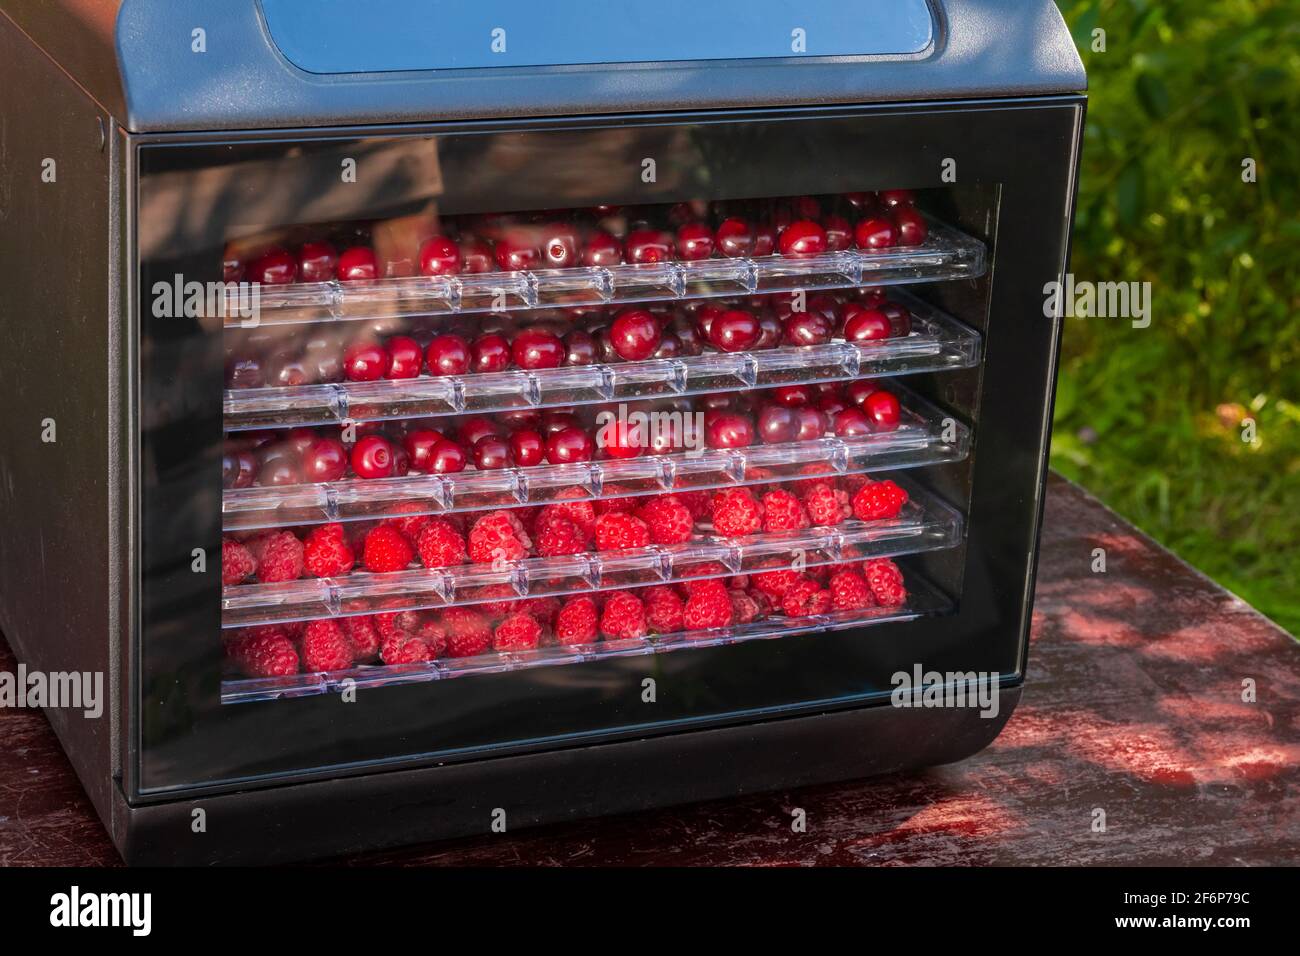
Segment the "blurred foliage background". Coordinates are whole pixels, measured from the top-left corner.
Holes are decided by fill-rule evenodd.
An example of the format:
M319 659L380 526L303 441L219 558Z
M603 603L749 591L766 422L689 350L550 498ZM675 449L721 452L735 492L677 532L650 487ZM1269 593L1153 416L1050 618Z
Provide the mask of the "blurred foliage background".
M1089 104L1071 269L1077 280L1151 282L1152 319L1147 329L1116 318L1066 318L1051 462L1136 525L1295 634L1300 634L1300 158L1300 0L1058 0L1089 72ZM1257 161L1257 182L1243 183L1243 159ZM1104 30L1105 52L1095 51L1095 30Z

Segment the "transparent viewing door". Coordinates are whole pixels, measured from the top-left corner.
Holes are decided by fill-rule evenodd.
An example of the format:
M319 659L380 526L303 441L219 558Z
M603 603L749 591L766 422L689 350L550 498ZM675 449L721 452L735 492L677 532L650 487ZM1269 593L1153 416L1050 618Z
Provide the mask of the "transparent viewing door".
M993 286L988 275L1008 171L953 186L916 173L904 148L882 161L865 148L904 130L955 138L970 113L811 116L793 120L532 128L146 145L137 153L143 521L142 790L428 754L469 753L879 695L904 622L925 622L937 656L959 654L976 462L983 360ZM675 685L663 707L637 709L632 691L647 673ZM826 168L790 160L833 150L856 159ZM1045 364L1051 337L1018 345Z

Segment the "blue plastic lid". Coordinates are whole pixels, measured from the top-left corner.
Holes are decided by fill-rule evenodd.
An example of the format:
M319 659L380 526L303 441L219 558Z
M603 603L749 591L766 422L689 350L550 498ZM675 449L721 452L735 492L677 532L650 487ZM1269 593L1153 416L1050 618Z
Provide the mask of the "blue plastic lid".
M477 68L823 56L907 55L928 51L934 39L934 23L928 0L658 0L633 4L620 0L560 0L551 4L492 1L476 3L429 0L260 0L270 35L282 54L299 69L314 73L362 73Z

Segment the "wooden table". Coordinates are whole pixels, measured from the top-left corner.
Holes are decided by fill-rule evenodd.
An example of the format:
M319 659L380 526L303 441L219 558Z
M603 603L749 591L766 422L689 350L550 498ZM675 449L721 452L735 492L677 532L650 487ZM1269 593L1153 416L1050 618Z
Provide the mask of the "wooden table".
M1300 861L1300 645L1258 613L1165 551L1076 487L1054 476L1049 488L1027 687L1022 702L999 739L988 750L960 764L907 775L718 802L369 855L340 862L358 865L650 865L1273 864ZM0 865L121 864L41 713L0 709ZM792 807L807 811L808 833L789 832ZM1107 573L1092 573L1092 551L1106 549ZM1242 701L1243 680L1255 681L1256 703ZM16 667L8 648L0 644L0 670ZM1105 812L1105 832L1093 827L1098 809Z

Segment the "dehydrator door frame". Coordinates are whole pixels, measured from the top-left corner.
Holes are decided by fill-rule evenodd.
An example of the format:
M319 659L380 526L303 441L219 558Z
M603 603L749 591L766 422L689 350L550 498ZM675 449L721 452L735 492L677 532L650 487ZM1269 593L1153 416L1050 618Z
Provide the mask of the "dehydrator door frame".
M391 768L473 760L889 703L889 674L914 667L996 673L1015 684L1023 671L1059 326L1043 316L1044 285L1062 275L1067 249L1084 99L1075 97L852 109L835 108L261 133L129 137L128 164L132 184L130 256L155 257L136 271L130 311L141 323L135 347L139 530L135 637L132 641L124 790L133 803ZM307 169L297 144L327 146L390 137L437 139L445 197L462 188L464 204L500 209L756 196L942 187L945 158L956 158L958 181L986 185L997 202L962 227L990 243L987 276L953 283L969 290L987 282L988 312L976 423L962 589L956 614L829 633L371 689L355 704L331 695L222 705L220 573L194 571L194 549L221 554L222 360L220 334L153 315L147 290L163 275L219 279L219 265L194 251L168 261L157 248L186 249L189 233L231 225L219 222L238 198L207 195L193 172L253 156ZM492 193L468 175L470 155L493 146L525 164L527 183L488 177ZM190 185L178 194L204 201L205 223L196 227L183 202L162 220L150 184L169 174ZM553 160L588 143L598 176L547 180L561 168ZM611 188L607 145L629 163L626 186ZM660 156L657 182L646 184L637 174L643 156ZM288 193L310 197L310 176L287 181ZM657 679L657 702L643 703L642 680Z

